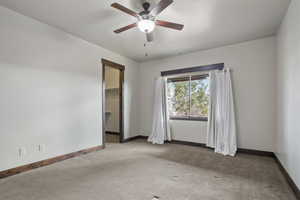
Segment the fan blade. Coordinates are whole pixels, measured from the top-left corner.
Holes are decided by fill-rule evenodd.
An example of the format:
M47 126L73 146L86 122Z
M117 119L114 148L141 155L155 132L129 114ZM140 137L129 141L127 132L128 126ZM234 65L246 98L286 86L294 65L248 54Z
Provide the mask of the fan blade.
M148 42L152 42L154 38L153 37L153 32L149 33L146 33L147 40Z
M156 25L164 27L178 30L182 30L184 26L185 25L179 24L178 24L166 21L158 20L156 20Z
M116 33L120 33L124 31L128 30L137 26L137 25L138 24L135 23L131 24L127 26L121 28L114 31Z
M166 8L171 4L173 3L173 0L162 0L151 10L150 14L153 16L157 16L159 14Z
M132 16L137 17L138 17L138 14L135 12L125 7L120 4L116 3L112 3L114 4L111 4L111 7L115 8L124 12Z

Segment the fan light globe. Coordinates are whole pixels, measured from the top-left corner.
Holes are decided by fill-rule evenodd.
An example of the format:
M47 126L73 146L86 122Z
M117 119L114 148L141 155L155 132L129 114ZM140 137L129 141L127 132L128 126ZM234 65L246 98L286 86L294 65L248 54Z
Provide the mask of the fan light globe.
M149 33L153 31L155 27L155 22L151 20L147 19L145 19L138 22L138 27L140 31L147 33Z

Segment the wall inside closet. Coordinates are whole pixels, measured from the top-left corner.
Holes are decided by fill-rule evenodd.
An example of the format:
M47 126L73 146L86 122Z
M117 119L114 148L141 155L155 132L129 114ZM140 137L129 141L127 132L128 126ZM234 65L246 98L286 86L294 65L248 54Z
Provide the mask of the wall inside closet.
M120 134L120 129L119 125L120 125L119 121L120 117L120 70L113 68L114 67L105 66L105 74L106 88L105 93L106 91L105 100L105 104L106 112L105 110L106 119L106 123L105 130L107 133Z

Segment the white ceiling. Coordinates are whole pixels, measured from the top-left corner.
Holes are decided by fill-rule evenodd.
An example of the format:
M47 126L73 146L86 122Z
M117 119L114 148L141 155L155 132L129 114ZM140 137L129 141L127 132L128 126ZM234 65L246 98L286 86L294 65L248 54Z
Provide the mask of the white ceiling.
M65 31L108 49L138 61L142 61L174 55L226 45L259 38L266 36L273 35L276 31L288 7L290 0L177 0L160 15L158 19L185 24L183 32L157 27L154 32L155 40L144 48L145 39L145 35L136 28L125 32L121 34L114 34L113 30L129 24L135 22L134 18L110 7L110 3L117 2L136 11L141 11L141 0L21 0L0 0L0 4L15 11L61 29ZM148 2L157 3L159 0L148 0ZM148 57L144 56L147 51Z

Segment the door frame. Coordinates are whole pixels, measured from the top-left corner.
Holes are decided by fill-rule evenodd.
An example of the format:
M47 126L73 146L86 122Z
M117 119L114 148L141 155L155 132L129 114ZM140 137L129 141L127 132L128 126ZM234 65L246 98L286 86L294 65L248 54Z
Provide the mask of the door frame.
M106 89L105 72L105 66L107 66L120 70L120 76L119 85L120 91L119 100L120 98L119 105L119 110L120 114L119 119L120 139L120 143L123 143L124 139L124 76L125 66L111 61L106 59L103 59L101 60L102 64L102 137L103 147L105 147L105 134L106 136L105 127L105 101L106 94L105 89Z

